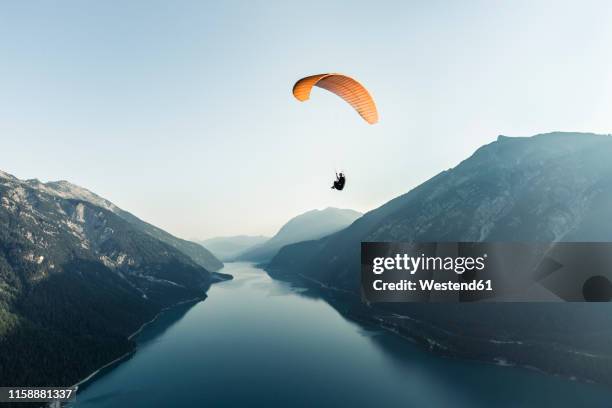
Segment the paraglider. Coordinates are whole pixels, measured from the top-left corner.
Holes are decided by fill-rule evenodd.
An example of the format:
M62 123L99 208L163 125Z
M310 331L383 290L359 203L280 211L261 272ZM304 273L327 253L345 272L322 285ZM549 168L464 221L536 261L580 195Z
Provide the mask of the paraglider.
M295 98L302 102L309 99L313 87L319 87L335 94L351 105L364 120L371 125L377 123L379 119L376 105L372 97L366 88L354 79L345 75L334 73L324 73L305 77L297 81L294 85L292 91ZM336 172L336 178L331 188L339 191L343 190L346 182L346 178L343 172Z
M333 187L332 185L331 189L341 190L340 191L344 188L346 182L346 178L344 174L341 172L340 173L336 173L336 179L333 183Z
M313 86L325 89L337 95L351 105L367 123L374 124L378 122L378 112L374 101L367 89L356 80L345 75L333 73L326 73L309 76L301 79L296 82L293 87L293 94L295 98L302 102L308 100Z

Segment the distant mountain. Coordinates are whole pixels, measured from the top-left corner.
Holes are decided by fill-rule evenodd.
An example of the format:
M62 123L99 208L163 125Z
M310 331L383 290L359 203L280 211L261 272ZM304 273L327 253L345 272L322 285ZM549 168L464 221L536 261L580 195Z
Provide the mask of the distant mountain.
M264 243L254 247L244 252L238 256L238 260L261 262L265 262L273 258L281 247L298 242L318 239L338 231L348 226L361 216L362 214L356 211L348 209L340 209L329 207L323 210L313 210L297 216L288 221L274 236Z
M216 272L224 266L212 253L201 245L197 243L178 238L159 228L142 220L130 213L118 207L111 202L86 189L66 181L58 181L42 183L38 180L34 179L25 181L26 184L41 191L64 198L81 200L106 209L116 214L140 230L172 246L192 258L196 263L210 271Z
M267 241L270 237L260 236L251 236L242 235L238 236L217 237L197 242L204 246L218 258L223 261L232 261L241 253L256 245L262 244Z
M182 252L120 216L112 204L96 205L90 196L75 197L74 190L62 196L54 186L33 181L23 181L0 171L0 350L0 385L61 386L72 384L103 364L133 349L134 343L126 337L165 307L187 299L202 299L215 276Z
M612 136L558 132L526 138L499 137L497 141L482 147L455 168L443 172L409 192L366 214L347 228L323 239L284 246L269 264L269 271L291 277L305 277L326 287L353 293L357 305L360 293L360 242L365 241L429 242L434 241L612 241ZM386 326L410 336L420 333L430 347L451 353L492 360L500 356L515 363L540 367L566 375L579 373L585 377L612 383L612 370L609 365L612 354L612 314L609 305L568 304L461 304L449 306L440 304L381 304L360 312L385 322Z

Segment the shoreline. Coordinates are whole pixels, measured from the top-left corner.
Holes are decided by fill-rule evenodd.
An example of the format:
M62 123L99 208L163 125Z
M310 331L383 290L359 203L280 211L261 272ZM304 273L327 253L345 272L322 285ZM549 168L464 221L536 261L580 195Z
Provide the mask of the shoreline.
M144 328L158 319L159 316L165 312L173 308L190 303L196 304L206 299L207 295L181 301L175 304L165 307L155 314L153 318L145 322L135 331L126 338L131 341L136 336L141 333ZM92 379L101 371L108 367L125 359L135 353L138 348L137 343L133 349L129 351L109 362L103 365L76 383L70 386L76 388L76 392L78 393L79 387Z
M513 361L502 355L492 355L491 350L488 350L490 355L478 355L462 352L454 353L449 350L453 342L442 343L429 337L426 332L410 332L398 325L389 315L376 313L376 309L369 304L363 305L372 313L366 313L355 310L344 312L345 317L359 323L372 325L412 343L418 344L428 352L434 353L443 358L457 359L495 366L516 368L528 371L537 372L544 375L561 378L570 381L578 381L584 383L611 386L606 380L593 378L583 373L579 374L575 373L569 374L544 365L533 365L521 360ZM317 289L332 296L336 294L353 298L354 294L347 290L329 286L317 280L299 273L288 274L282 269L269 269L263 268L274 279L272 274L277 273L276 279L281 279L293 284L303 285L308 288L313 286ZM429 327L429 330L444 332L456 340L461 340L461 336L430 323L414 319L407 316L401 315L396 317L409 319ZM528 342L520 341L498 341L494 339L485 339L481 341L502 344L528 346L533 345ZM323 297L324 301L330 303L330 299ZM566 353L572 350L559 350ZM297 276L299 280L292 279L293 276Z
M175 307L190 303L196 304L205 300L208 296L207 292L211 288L209 287L206 292L201 296L184 300L163 308L148 321L144 322L136 331L128 335L127 340L131 340L136 336L141 333L144 328L158 319L159 316L165 312ZM136 343L133 349L105 364L101 366L82 379L75 383L71 387L75 387L75 392L78 393L79 387L93 379L101 371L121 361L134 354L138 348ZM215 279L211 282L211 286L218 283L234 279L232 275L216 272L214 272L213 275Z

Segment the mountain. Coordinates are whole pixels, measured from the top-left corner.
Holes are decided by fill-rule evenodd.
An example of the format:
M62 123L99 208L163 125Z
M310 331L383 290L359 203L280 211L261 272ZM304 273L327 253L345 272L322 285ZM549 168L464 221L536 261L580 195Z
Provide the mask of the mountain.
M269 237L261 236L253 236L239 235L241 236L218 237L208 239L198 242L204 246L218 258L223 261L231 261L237 257L241 253L256 245L260 245L269 240Z
M76 198L74 193L59 194L56 186L32 181L23 181L0 171L0 349L0 384L7 386L63 386L74 383L102 365L132 350L135 344L127 336L166 307L191 299L202 299L210 285L217 277L173 246L157 238L112 210L111 204L94 205L95 197L83 196Z
M281 247L298 242L318 239L338 231L348 226L361 216L362 214L356 211L348 209L340 209L329 207L323 210L313 210L297 216L288 221L274 236L264 243L250 249L239 255L237 259L245 261L265 262L273 258Z
M196 243L178 238L161 229L150 224L142 220L130 213L118 207L111 202L82 187L73 184L67 181L58 181L42 183L38 180L34 179L32 180L26 180L25 183L34 188L47 193L56 195L63 198L81 200L106 209L114 213L128 222L138 229L167 244L172 246L188 256L196 263L210 271L215 272L222 268L223 264L208 250L201 245Z
M482 147L455 168L442 172L411 191L366 214L344 230L315 241L303 242L283 247L268 265L269 272L293 279L302 278L352 295L355 314L367 316L405 335L419 339L430 348L452 354L493 361L500 356L514 364L534 366L563 375L576 375L612 384L612 370L609 363L612 359L612 314L609 304L455 304L451 306L440 304L381 304L368 307L360 303L360 242L365 241L401 241L405 242L458 241L522 241L529 242L584 241L612 241L612 135L555 132L526 138L501 136L494 142Z

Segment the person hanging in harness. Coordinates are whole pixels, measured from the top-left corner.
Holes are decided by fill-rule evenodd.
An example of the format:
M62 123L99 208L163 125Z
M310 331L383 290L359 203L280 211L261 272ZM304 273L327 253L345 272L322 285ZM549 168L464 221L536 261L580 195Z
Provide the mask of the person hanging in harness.
M336 173L336 179L333 183L333 185L330 189L335 189L340 191L343 190L343 189L345 185L346 179L345 175L341 172L340 173Z

